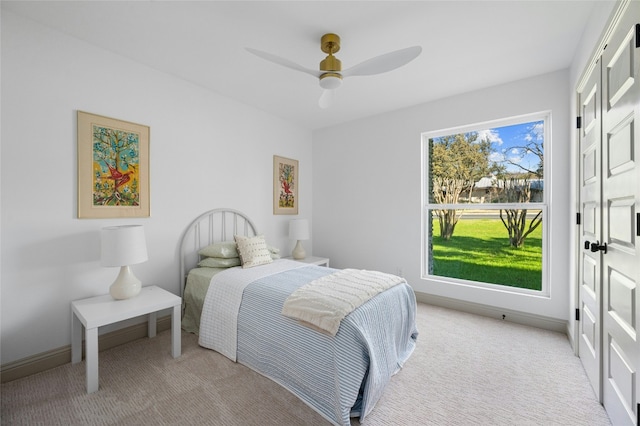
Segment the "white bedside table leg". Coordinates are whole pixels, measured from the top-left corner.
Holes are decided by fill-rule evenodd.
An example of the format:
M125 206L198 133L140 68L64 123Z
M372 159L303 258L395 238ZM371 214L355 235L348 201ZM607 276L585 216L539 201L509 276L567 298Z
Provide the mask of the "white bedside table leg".
M72 359L72 363L79 363L82 359L82 325L80 321L72 310L71 337L72 341L71 343Z
M148 321L148 337L151 338L156 336L157 315L157 312L153 312L149 314Z
M181 305L177 305L173 307L172 314L172 338L171 336L172 344L172 355L175 359L181 355Z
M99 377L98 376L98 327L90 329L86 329L85 333L86 335L85 339L86 343L86 373L87 393L92 393L98 390Z

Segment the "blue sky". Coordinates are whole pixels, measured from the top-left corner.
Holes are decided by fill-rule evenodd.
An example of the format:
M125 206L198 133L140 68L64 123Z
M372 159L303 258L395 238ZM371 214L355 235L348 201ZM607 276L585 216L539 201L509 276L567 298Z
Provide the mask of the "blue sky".
M536 121L478 131L479 139L486 138L491 141L494 152L490 157L490 161L501 162L507 159L517 163L521 164L528 169L535 170L539 162L538 156L520 148L525 146L529 143L536 142L541 146L544 139L544 120ZM507 170L516 172L522 170L515 166L505 163Z

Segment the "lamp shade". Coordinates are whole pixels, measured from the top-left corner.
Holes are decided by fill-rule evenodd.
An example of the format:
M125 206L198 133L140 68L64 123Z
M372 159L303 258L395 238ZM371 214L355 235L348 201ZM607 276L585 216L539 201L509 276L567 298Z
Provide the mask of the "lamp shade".
M305 240L309 239L309 230L308 221L305 219L296 219L290 221L289 226L289 238L295 240Z
M142 225L125 225L123 226L114 226L102 228L101 243L101 266L120 266L136 264L148 260L144 229Z

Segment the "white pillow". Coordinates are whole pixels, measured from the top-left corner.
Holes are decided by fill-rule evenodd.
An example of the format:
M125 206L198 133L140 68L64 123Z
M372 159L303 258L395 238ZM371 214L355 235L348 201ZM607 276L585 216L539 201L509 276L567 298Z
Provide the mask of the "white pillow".
M237 246L237 250L239 254L243 269L270 263L273 261L270 253L268 249L263 235L259 235L254 237L248 237L237 235L236 234L235 239Z

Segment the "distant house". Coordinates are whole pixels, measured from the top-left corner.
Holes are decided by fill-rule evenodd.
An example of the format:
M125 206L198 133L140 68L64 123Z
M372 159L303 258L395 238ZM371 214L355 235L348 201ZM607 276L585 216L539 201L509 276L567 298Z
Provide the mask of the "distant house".
M469 202L472 203L493 203L502 201L501 196L505 187L505 181L498 179L494 176L487 177L484 177L475 183ZM531 179L526 181L530 185L531 193L531 202L543 202L543 195L544 183L543 179ZM525 180L521 179L516 181L517 184L525 185Z

